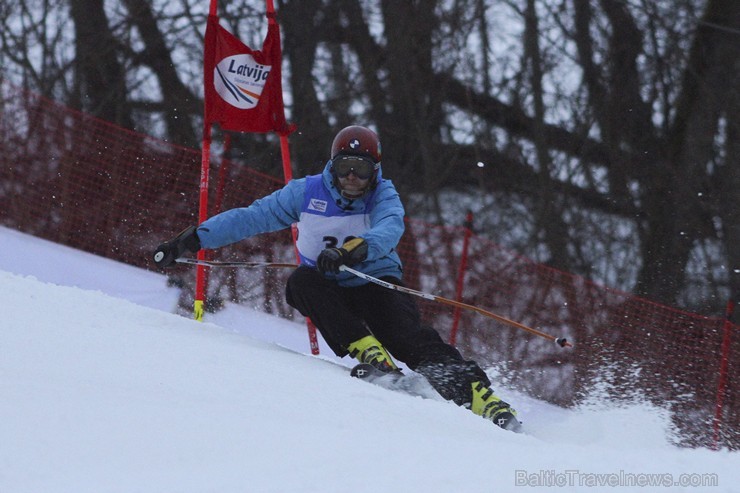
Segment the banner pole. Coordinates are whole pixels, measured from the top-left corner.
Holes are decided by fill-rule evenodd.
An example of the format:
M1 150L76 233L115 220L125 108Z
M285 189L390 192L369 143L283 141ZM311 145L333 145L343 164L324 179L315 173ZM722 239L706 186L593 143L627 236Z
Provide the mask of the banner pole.
M283 168L285 183L287 184L292 178L292 171L290 159L290 153L287 135L281 135L280 137ZM306 319L309 341L311 352L314 356L320 353L316 328L312 321L308 318ZM300 259L297 248L297 228L294 223L291 228L292 235L296 258L296 262L300 262Z
M209 181L211 137L212 123L208 121L206 108L204 106L204 117L202 137L201 156L201 169L199 191L199 204L198 225L207 220L208 210L208 195ZM196 271L196 282L193 311L195 320L199 321L203 320L204 307L208 267L203 265L198 265ZM217 0L210 0L209 11L209 17L213 17L217 15ZM202 261L206 260L206 252L202 248L197 254L197 259Z
M292 179L292 170L290 156L290 152L287 134L282 134L280 137L282 162L283 166L284 180L286 184ZM317 329L310 319L306 319L310 347L312 355L317 355L320 353L317 334ZM273 0L266 0L266 12L269 24L276 23L275 13ZM297 262L301 262L298 252L296 244L297 238L297 229L295 223L291 229L296 258Z

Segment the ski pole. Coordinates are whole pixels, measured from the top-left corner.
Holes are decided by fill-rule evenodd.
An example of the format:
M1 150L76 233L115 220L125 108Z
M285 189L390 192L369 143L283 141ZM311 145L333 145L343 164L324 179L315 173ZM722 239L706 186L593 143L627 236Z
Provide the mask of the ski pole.
M178 263L193 265L199 265L211 267L227 267L266 268L294 268L298 267L295 263L281 263L258 261L247 262L243 261L218 261L204 260L193 258L179 258L175 260Z
M572 344L563 337L556 337L493 313L475 306L405 287L390 283L358 271L344 265L341 265L339 269L353 274L361 278L386 288L417 296L426 299L461 308L472 310L480 314L498 321L505 324L525 331L554 342L561 347L572 347Z
M452 306L474 311L487 317L554 342L561 347L572 347L572 345L566 338L553 336L478 307L446 298L390 283L343 265L338 268L356 276L383 287L413 295L432 301L438 302ZM178 258L175 262L193 265L202 265L212 267L280 268L297 268L297 264L289 263L280 263L259 261L255 262L245 261L213 261L188 258Z

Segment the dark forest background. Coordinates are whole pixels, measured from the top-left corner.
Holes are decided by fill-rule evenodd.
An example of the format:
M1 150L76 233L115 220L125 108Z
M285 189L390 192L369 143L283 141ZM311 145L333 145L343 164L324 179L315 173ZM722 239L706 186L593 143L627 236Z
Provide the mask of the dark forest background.
M474 211L476 232L535 260L650 299L702 313L721 314L728 299L740 300L740 1L731 0L275 0L283 41L283 86L289 119L299 126L290 139L295 176L317 172L325 163L334 133L347 124L360 123L376 129L382 139L384 172L401 191L409 215L437 223L461 224L468 209ZM0 0L0 64L3 78L95 116L184 146L199 147L202 122L202 54L208 2L203 0ZM263 0L219 1L220 22L252 48L259 48L267 28ZM282 173L276 136L264 134L232 135L232 160L279 177Z

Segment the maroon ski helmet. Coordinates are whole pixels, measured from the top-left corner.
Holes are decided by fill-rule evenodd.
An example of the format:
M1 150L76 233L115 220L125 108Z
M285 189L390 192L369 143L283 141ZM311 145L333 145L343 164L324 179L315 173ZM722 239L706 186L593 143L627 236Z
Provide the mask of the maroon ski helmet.
M332 159L339 155L348 155L365 156L371 158L377 165L381 160L381 146L377 134L368 128L362 126L355 125L346 127L338 132L333 141L331 149L331 157Z

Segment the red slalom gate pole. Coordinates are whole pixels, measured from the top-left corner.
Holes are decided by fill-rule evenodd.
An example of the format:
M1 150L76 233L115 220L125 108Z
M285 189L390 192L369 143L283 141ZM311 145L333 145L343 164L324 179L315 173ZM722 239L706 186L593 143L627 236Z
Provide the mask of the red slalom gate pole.
M286 183L292 179L292 170L290 162L290 153L287 136L281 134L280 138L281 146L281 152L283 163L284 178ZM320 353L316 327L310 319L306 318L309 341L311 352L314 356ZM295 223L291 229L295 249L296 261L300 263L300 260L296 244L297 238L297 229Z
M284 180L286 184L292 179L292 171L290 159L290 152L287 135L280 135L281 152L284 176ZM319 355L319 346L316 328L310 319L306 318L311 353L314 355ZM274 5L273 0L266 0L266 9L269 23L276 23ZM292 225L292 233L294 246L296 245L297 235L296 225ZM295 247L296 260L300 261L297 247Z
M472 236L473 220L473 213L469 210L467 213L464 225L465 228L461 258L457 280L455 301L462 302L462 293L464 285L464 279L467 266L468 254L470 237ZM461 312L460 306L456 306L454 310L453 321L449 342L452 346L456 345L456 340Z
M713 447L716 451L719 448L720 434L723 412L724 399L726 391L728 376L729 355L730 349L732 322L731 322L734 309L734 301L730 300L727 305L723 339L721 351L719 379L716 401L716 408L714 420L714 427Z
M211 124L205 123L203 132L201 162L201 172L199 194L199 212L198 225L207 219L208 205L209 174L210 162L211 130ZM203 265L198 265L196 273L196 288L194 304L194 319L198 321L203 321L207 276L207 267ZM206 260L206 251L202 249L197 254L198 260Z
M201 171L199 187L199 202L198 225L206 220L208 215L209 170L210 168L210 152L212 136L212 124L204 118L204 123L202 135L201 166ZM198 265L196 272L196 282L193 311L195 320L202 321L204 312L208 267L203 265ZM211 0L209 7L209 15L214 17L217 13L217 0ZM202 248L197 254L198 260L206 260L206 251Z

